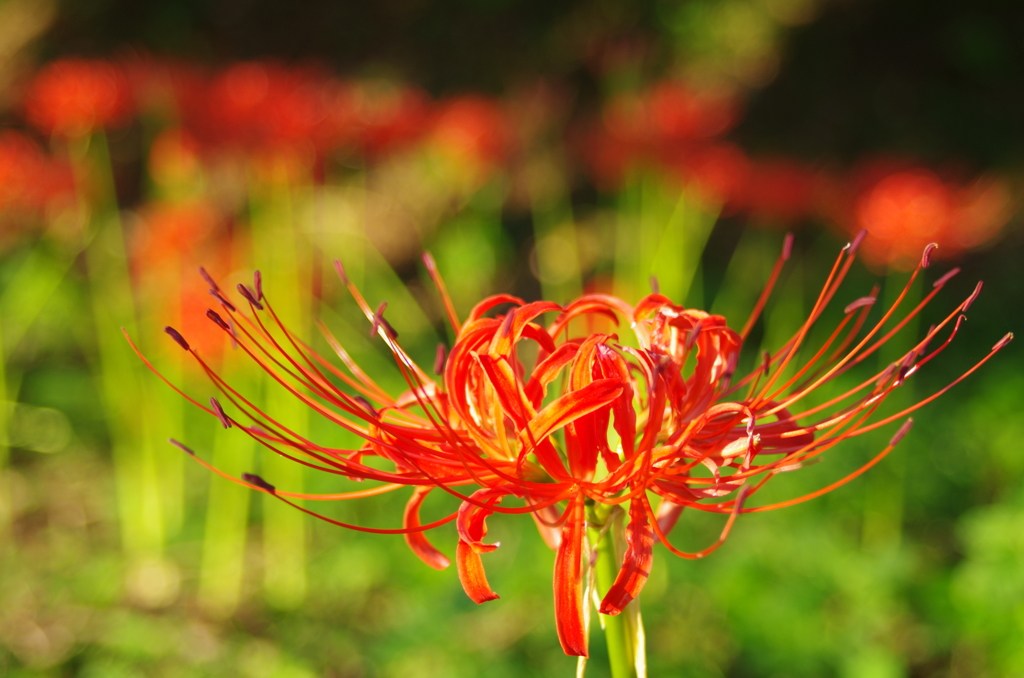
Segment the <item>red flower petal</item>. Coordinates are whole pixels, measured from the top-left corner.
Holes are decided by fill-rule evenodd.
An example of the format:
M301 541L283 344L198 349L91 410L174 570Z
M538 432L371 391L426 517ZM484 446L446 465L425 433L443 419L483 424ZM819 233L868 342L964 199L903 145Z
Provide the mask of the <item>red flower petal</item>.
M503 497L510 493L509 488L502 486L492 488L479 489L471 495L472 502L463 502L459 509L456 523L460 541L465 543L478 553L483 553L495 550L500 544L484 544L482 540L487 535L486 518L492 514L493 510L489 508L484 508L481 504L489 507L500 502Z
M555 606L556 626L560 642L564 652L568 655L588 657L587 642L583 619L583 604L581 588L582 550L582 543L584 524L584 507L582 494L578 494L571 500L562 534L562 538L556 554L553 584Z
M617 615L639 594L647 580L653 560L654 531L649 523L648 516L643 501L635 497L630 503L629 522L625 529L626 548L622 566L614 582L602 601L599 612L608 615Z
M580 417L606 406L622 393L622 386L617 379L599 379L578 390L567 393L554 400L538 413L530 422L527 433L520 435L525 438L524 442L537 441L549 435L555 430Z
M446 569L450 564L450 560L430 543L426 536L424 531L406 532L405 540L412 551L427 565L438 570ZM429 486L419 486L414 489L413 494L406 506L404 514L404 528L414 528L420 526L419 511L424 500L433 488Z
M460 581L467 595L478 604L500 598L489 586L480 556L471 545L461 539L457 545L456 562Z
M507 358L503 356L477 355L476 357L498 397L503 411L512 419L518 429L522 429L535 414L531 404L527 401L521 385L512 367Z
M488 583L480 554L495 550L499 544L485 544L481 541L487 534L486 519L494 511L479 505L491 506L501 501L510 491L507 487L500 486L476 491L470 496L474 503L464 502L460 507L456 524L460 538L457 548L456 559L459 578L467 595L478 604L500 597L491 588Z

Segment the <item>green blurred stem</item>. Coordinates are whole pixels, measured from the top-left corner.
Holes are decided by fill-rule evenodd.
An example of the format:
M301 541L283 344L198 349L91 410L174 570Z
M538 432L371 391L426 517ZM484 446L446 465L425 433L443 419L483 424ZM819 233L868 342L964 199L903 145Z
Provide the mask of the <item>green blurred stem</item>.
M865 504L862 531L862 542L867 549L879 549L899 547L902 537L902 526L905 506L907 454L896 453L891 455L869 478L865 488ZM902 331L890 339L880 348L878 355L880 369L900 360L923 338L920 316L916 316L907 323ZM893 412L915 402L914 394L916 379L912 376L887 397L886 406ZM907 273L893 272L887 276L882 293L883 308L888 309L903 291L907 281ZM907 290L895 317L902 318L920 303L925 293L924 276L919 276Z
M263 273L268 297L283 324L300 336L307 336L311 317L311 285L308 267L313 258L306 236L296 228L293 189L291 181L279 176L276 181L261 184L255 178L250 180L250 207L254 255ZM269 495L264 495L263 511L264 593L268 603L279 609L297 609L305 599L307 590L307 521L304 515ZM299 435L304 435L308 427L309 408L267 376L264 381L263 408ZM305 482L304 467L277 455L269 455L262 460L261 470L276 485L300 492Z
M637 169L631 175L620 196L615 239L614 265L617 295L627 299L638 299L651 291L652 277L657 279L660 292L680 304L684 304L692 288L701 284L701 278L697 274L706 243L717 217L717 208L702 203L687 188L666 182L665 176L643 169Z
M72 141L70 152L83 213L85 252L98 353L99 381L110 434L118 492L123 544L127 553L136 558L150 557L161 552L164 538L160 500L160 486L152 442L147 430L151 415L147 410L138 362L121 335L120 327L136 337L135 308L123 231L115 195L108 147L103 133L96 133L91 138Z
M594 565L598 598L602 600L614 582L621 564L624 547L624 515L622 509L599 504L588 508L588 534L591 545L596 543L597 557ZM620 615L598 615L605 634L610 669L612 678L645 678L643 673L638 673L638 666L646 666L641 656L644 651L642 625L639 614L639 601L634 599Z
M6 371L6 351L4 347L3 326L0 322L0 537L6 532L6 527L10 519L11 509L8 495L6 470L9 453L9 447L8 414L9 410Z
M567 187L563 185L553 186L548 183L542 188L536 185L530 186L531 208L534 230L537 273L541 283L543 298L565 304L582 293L582 269L577 229ZM561 168L561 160L553 157L551 161Z

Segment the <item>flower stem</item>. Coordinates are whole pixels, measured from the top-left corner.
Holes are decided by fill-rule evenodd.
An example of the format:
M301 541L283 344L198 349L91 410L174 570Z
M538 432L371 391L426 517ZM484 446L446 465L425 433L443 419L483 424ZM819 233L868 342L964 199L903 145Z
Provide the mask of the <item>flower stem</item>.
M605 636L612 678L645 678L645 671L643 630L639 612L639 600L634 600L617 616L598 614ZM614 583L625 546L624 537L624 513L620 510L601 505L593 506L587 522L591 525L589 536L591 543L596 545L597 556L594 565L598 597L602 598Z

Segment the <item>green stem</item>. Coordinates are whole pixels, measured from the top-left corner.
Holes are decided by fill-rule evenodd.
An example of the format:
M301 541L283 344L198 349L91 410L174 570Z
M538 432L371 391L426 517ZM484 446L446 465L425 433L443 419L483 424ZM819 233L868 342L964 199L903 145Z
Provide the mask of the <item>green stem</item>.
M139 362L129 349L119 329L124 328L133 336L137 336L134 296L130 278L125 240L115 195L109 151L103 132L97 132L89 138L72 141L71 158L76 176L86 232L85 256L96 336L97 368L101 397L110 436L117 487L123 546L132 559L141 561L161 555L164 538L159 471L149 429L154 417L146 406L147 394L141 378Z
M594 565L598 597L603 598L614 582L621 562L624 549L624 515L621 510L603 505L597 505L588 510L589 537L592 544L596 543L597 557ZM612 678L645 678L642 672L637 674L638 655L644 653L642 624L640 620L638 600L633 600L621 614L612 616L599 613L598 617L604 630ZM640 667L646 664L641 660Z
M12 517L13 509L8 498L7 480L5 472L9 456L8 411L9 411L6 370L6 355L2 327L0 325L0 537L5 535L7 526ZM12 403L18 398L12 394L11 399Z

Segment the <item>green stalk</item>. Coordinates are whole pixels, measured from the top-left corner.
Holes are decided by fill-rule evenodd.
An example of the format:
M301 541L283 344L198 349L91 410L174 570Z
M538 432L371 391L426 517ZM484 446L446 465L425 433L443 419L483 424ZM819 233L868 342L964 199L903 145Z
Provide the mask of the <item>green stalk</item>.
M251 199L254 258L263 274L268 298L283 323L300 336L309 336L312 299L309 266L313 259L308 242L296 226L291 182L282 178L269 185L259 186ZM294 609L304 601L307 587L306 573L307 523L306 516L269 495L264 495L263 503L264 593L269 604L281 609ZM304 435L308 426L309 409L267 376L263 381L265 390L263 399L265 410L298 434ZM262 462L262 471L271 483L301 493L305 476L303 467L276 455L266 455ZM274 325L268 313L262 311L269 326Z
M4 347L3 324L0 322L0 540L6 535L7 527L11 518L12 508L9 498L9 493L7 479L5 472L9 457L9 438L8 415L9 409L6 370L6 351Z
M531 209L535 240L535 250L537 271L541 284L543 298L560 303L567 303L582 293L582 270L576 226L567 187L546 185L543 189L538 186L530 186ZM561 165L559 160L552 158L551 162Z
M152 438L148 433L149 414L138 362L119 332L122 327L137 337L134 305L123 232L115 199L109 153L104 135L97 133L73 149L72 155L87 232L85 252L99 361L98 374L101 396L109 427L118 493L122 540L125 551L138 563L161 554L164 538L159 475ZM84 187L90 185L91 178L97 188L95 196L86 195ZM90 205L89 197L96 197Z
M612 616L598 613L599 620L604 632L612 678L646 678L646 668L644 635L639 609L639 598L626 606L621 614ZM603 598L613 584L620 568L625 549L624 526L624 513L620 508L598 504L588 508L588 537L591 544L596 544L597 557L594 566L598 599ZM583 604L590 604L589 600Z
M252 491L227 481L212 473L209 479L209 491L199 579L198 598L201 606L209 613L218 618L227 618L236 610L240 601L245 571L245 553ZM254 441L248 436L222 431L219 422L212 422L217 428L211 462L218 468L239 477L252 469ZM225 379L242 390L250 391L253 381L236 369L226 368Z
M620 197L615 242L615 274L617 294L626 299L636 299L650 292L651 276L658 280L660 292L679 304L684 304L694 284L699 282L700 259L718 212L703 205L686 189L670 183L661 175L652 171L635 170Z
M45 240L39 240L34 243L0 295L0 478L8 463L10 444L10 425L9 418L11 409L18 399L18 386L20 382L20 372L11 371L9 360L64 278L80 251L77 247L55 247L51 254ZM6 483L0 479L0 535L10 519Z
M861 539L866 548L880 549L898 546L901 539L906 483L906 454L891 454L887 460L868 476L865 491L865 504ZM878 352L879 370L899 360L921 339L919 315L908 322L906 327L882 346ZM906 283L907 274L893 272L886 277L878 309L887 309L894 303ZM896 411L916 400L913 396L916 381L911 377L887 397L887 407ZM922 274L911 286L901 304L897 317L901 317L919 304L924 294L924 278Z

